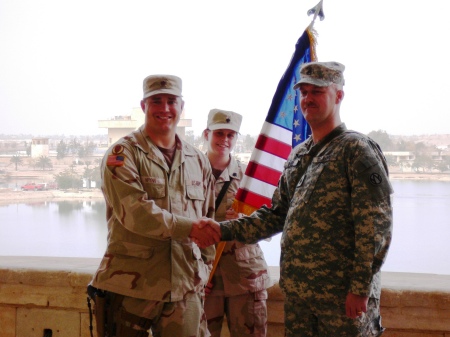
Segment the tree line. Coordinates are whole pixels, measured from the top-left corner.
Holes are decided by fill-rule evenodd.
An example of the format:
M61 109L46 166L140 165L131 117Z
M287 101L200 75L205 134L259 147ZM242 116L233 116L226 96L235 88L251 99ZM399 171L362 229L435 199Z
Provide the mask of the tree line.
M386 133L388 132L381 130L376 131L372 131L367 135L377 142L380 146L386 157L389 166L397 166L402 168L407 167L412 169L417 172L429 172L433 170L436 170L440 172L447 172L450 168L450 154L448 151L450 144L446 144L447 149L445 150L421 141L409 141L402 138L394 139ZM390 152L409 152L413 154L413 160L405 160L397 161L395 156L388 153Z
M83 143L79 142L76 137L66 142L62 140L57 144L56 149L57 154L55 159L61 160L67 157L76 156L78 159L73 161L69 168L58 174L53 175L59 189L81 188L83 185L83 180L87 181L88 187L94 182L96 186L100 186L101 182L100 173L100 167L101 159L97 158L93 161L88 159L92 156L97 146L91 141L87 141ZM19 154L14 154L9 161L14 165L16 172L18 167L27 164L35 169L44 170L51 170L53 166L52 160L48 156L42 155L36 158L26 158L31 155L31 151L26 150L27 156ZM82 174L78 174L75 169L79 165L85 166ZM25 158L27 162L25 164Z
M393 167L409 168L418 172L423 172L435 170L442 172L450 170L450 153L421 141L415 141L407 140L401 137L394 137L389 135L386 131L379 130L377 131L372 131L367 135L377 142L380 146L385 155L389 165ZM251 153L255 146L258 136L252 136L248 134L240 136L235 147L235 153ZM200 149L204 150L203 145L204 141L202 136L195 136L193 131L187 131L185 137L186 141ZM409 152L413 154L413 160L402 160L397 163L397 157L388 153L390 152ZM450 149L450 144L447 145Z
M386 131L379 130L377 131L372 131L367 135L377 142L380 146L386 157L389 166L393 167L397 166L403 168L407 167L417 172L425 172L435 170L442 172L450 171L450 153L433 145L427 144L421 141L409 141L402 138L394 138L388 135ZM75 188L80 188L83 183L83 179L87 180L90 187L90 182L95 181L96 186L100 186L101 182L100 175L100 168L101 160L96 158L95 162L86 159L92 156L96 148L96 144L91 141L80 142L75 138L66 141L62 140L56 145L56 159L60 160L67 157L74 156L82 160L73 162L69 169L55 175L55 179L60 189ZM235 153L251 153L255 146L258 136L252 136L248 134L240 136L235 147ZM46 156L41 156L33 159L27 158L28 164L35 169L46 170L51 170L53 166L51 159ZM195 136L191 130L186 132L185 139L187 142L204 151L205 152L203 136ZM18 167L25 164L23 155L16 154L11 157L11 162L17 171ZM410 159L397 161L397 157L389 153L392 152L404 152L406 151L412 153L414 159ZM77 165L85 165L84 171L81 175L76 173L74 169ZM31 151L27 147L26 156L31 156Z

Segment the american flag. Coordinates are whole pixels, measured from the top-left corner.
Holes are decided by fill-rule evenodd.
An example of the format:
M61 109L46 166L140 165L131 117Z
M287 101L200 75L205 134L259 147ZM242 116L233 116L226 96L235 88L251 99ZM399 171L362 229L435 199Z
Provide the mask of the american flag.
M248 215L263 205L270 207L273 193L283 170L284 164L294 146L304 141L310 135L310 129L303 117L300 108L298 91L293 89L294 84L299 81L301 64L317 60L315 49L316 41L314 32L311 25L304 32L296 43L295 50L288 67L279 82L266 118L252 154L243 179L234 201L233 208L237 211Z

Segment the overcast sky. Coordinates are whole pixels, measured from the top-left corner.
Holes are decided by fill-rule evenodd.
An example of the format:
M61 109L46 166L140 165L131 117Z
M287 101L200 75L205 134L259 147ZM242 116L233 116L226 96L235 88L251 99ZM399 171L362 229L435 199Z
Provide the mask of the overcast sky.
M260 131L277 85L289 62L297 40L313 18L305 13L319 0L286 0L276 1L254 0L141 0L120 1L108 0L0 0L0 134L31 134L35 136L55 134L76 135L103 134L107 130L98 128L98 121L120 115L129 115L133 107L138 107L142 94L142 81L145 76L156 73L176 74L182 78L186 117L192 119L194 133L199 134L205 128L207 112L213 108L232 110L244 115L241 133L257 135ZM390 134L450 134L450 73L449 69L450 51L448 43L450 0L417 1L401 0L324 0L325 21L316 20L315 28L319 34L317 52L320 61L336 60L346 65L345 97L341 109L341 117L348 127L366 133L375 130L384 130Z

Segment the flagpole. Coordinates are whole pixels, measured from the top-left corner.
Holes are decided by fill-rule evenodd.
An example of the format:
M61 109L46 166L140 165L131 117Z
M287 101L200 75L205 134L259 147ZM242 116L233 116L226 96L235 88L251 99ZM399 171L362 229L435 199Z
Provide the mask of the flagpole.
M321 21L324 19L323 4L323 0L320 0L319 3L306 12L308 16L314 14L313 19L305 31L307 33L310 45L309 54L310 52L310 61L317 61L317 56L315 51L316 41L316 34L313 28L314 22L318 15ZM208 283L210 283L217 268L217 266L226 244L226 242L222 241L216 245L216 252L214 261L212 269L209 278ZM251 214L253 210L258 209L254 206L246 205L242 202L236 198L235 199L232 206L235 211L239 213L243 213L247 215ZM291 63L287 70L296 65L292 61L291 59ZM239 196L239 190L237 196ZM240 186L241 191L242 186Z
M217 268L218 264L219 261L225 247L226 243L226 241L221 241L217 244L216 249L215 257L212 269L209 277L208 282L209 283L211 282L214 274Z

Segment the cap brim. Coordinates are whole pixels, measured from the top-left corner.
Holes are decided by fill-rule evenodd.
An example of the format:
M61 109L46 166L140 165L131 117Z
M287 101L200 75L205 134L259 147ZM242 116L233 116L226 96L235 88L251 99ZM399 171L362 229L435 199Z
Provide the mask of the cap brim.
M156 90L148 93L142 98L145 99L152 96L159 94L168 94L179 97L182 97L181 93L179 91L170 89L163 89L159 90Z
M225 129L234 131L238 133L239 133L239 129L229 124L225 124L226 123L222 124L215 124L207 128L212 131L220 129Z
M294 85L293 89L295 89L299 88L302 83L316 85L314 86L325 87L330 86L332 82L317 79L307 78L302 78L301 80Z

